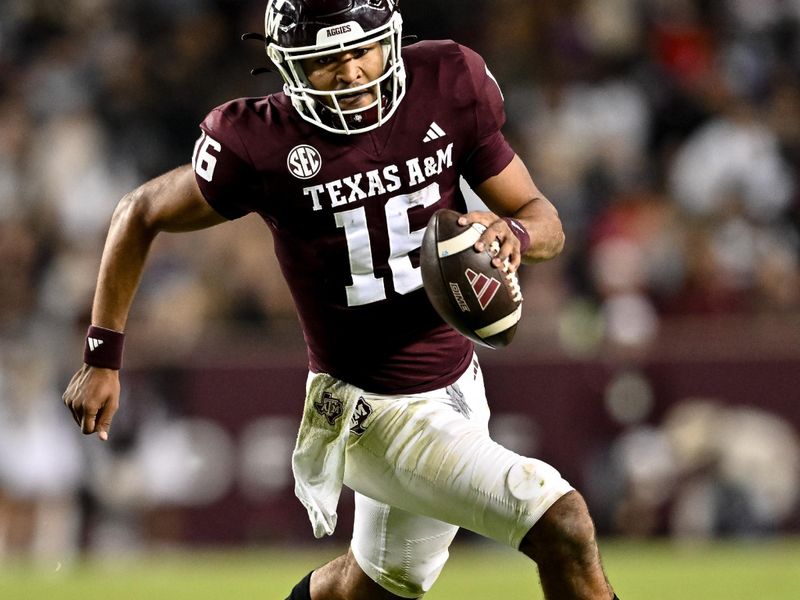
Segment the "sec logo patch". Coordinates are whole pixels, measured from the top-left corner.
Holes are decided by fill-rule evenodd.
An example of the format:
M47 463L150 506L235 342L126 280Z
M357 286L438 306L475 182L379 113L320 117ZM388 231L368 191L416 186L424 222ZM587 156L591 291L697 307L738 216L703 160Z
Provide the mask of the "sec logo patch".
M320 154L314 147L304 144L294 147L290 152L287 159L287 166L289 171L296 177L300 179L309 179L318 174L322 166L322 159Z

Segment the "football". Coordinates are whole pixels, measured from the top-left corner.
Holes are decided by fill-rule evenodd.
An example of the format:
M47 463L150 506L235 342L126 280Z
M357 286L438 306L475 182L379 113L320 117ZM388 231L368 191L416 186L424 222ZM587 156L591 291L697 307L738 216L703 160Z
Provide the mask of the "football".
M484 225L475 223L464 227L457 223L461 213L448 209L440 209L431 218L424 233L420 258L420 264L424 288L432 304L442 318L452 327L476 343L492 348L507 346L512 340L521 316L522 297L516 273L497 268L490 262L499 249L497 242L484 252L477 252L473 246L485 229Z

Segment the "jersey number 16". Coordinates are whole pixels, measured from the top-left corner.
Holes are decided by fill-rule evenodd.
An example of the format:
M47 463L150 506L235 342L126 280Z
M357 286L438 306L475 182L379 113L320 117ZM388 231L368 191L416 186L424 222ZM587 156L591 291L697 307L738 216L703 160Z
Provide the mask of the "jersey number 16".
M409 254L420 247L424 233L424 228L412 231L408 214L410 209L417 206L426 207L433 205L440 200L439 184L434 182L424 188L410 193L393 196L385 204L385 214L390 250L388 262L391 272L394 290L400 294L406 294L422 287L422 279L419 267L413 267ZM363 206L335 214L336 225L344 229L347 242L352 285L346 286L348 306L359 306L386 299L385 281L375 275L374 265L369 235L366 212Z

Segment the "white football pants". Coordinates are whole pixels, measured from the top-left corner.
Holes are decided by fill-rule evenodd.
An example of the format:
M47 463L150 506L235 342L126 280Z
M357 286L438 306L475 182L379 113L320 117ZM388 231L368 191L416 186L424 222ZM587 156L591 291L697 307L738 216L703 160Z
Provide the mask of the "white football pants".
M416 598L428 591L439 575L449 555L448 548L460 526L517 549L526 533L558 498L573 489L554 468L541 461L516 454L491 440L488 431L489 411L479 364L476 359L454 385L430 392L408 395L365 395L354 416L346 452L344 483L356 492L352 550L360 567L376 582L399 597Z

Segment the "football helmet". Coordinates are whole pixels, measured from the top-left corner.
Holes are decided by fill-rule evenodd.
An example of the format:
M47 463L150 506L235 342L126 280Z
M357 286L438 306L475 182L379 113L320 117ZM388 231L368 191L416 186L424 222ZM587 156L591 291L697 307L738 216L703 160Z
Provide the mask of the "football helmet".
M361 133L379 127L393 115L405 93L405 71L401 55L402 18L397 9L398 0L269 0L265 12L266 49L268 56L279 72L284 82L284 91L302 118L330 132L349 134ZM377 42L383 48L384 70L380 77L361 86L335 91L319 91L311 86L302 67L301 60L347 51ZM341 96L368 89L377 86L380 93L376 94L376 99L367 106L348 110L341 107L339 100Z

